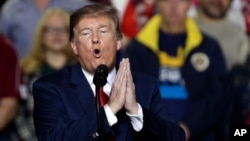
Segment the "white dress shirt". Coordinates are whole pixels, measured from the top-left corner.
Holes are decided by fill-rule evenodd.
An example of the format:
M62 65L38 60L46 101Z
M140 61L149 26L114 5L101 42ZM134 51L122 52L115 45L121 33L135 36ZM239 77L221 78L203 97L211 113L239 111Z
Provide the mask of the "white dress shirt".
M131 121L131 123L135 131L139 132L142 129L143 125L143 114L142 109L140 104L138 103L139 108L138 113L137 115L133 115L126 113L130 119ZM116 75L116 70L114 67L110 73L109 73L107 78L107 82L104 86L103 89L105 93L109 96L111 91L112 85L115 79ZM105 112L109 125L112 126L117 123L118 120L117 119L116 115L115 115L107 104L105 104L104 107ZM95 86L93 82L93 75L82 68L82 71L91 87L92 90L95 96Z

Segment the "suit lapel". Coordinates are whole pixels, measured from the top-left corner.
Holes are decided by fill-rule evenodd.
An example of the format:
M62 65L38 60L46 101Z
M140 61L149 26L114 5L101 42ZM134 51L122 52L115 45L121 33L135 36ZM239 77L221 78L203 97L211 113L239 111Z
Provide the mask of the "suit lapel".
M92 112L95 111L96 111L96 109L95 98L91 88L88 82L81 69L81 68L80 64L77 64L73 66L71 70L71 79L70 81L73 86L73 93L82 107L85 114L84 116L88 116L87 117L89 120L90 118L89 123L90 121L89 125L90 125L92 129L96 126L96 120L92 120L90 119L94 119L96 116L96 112Z

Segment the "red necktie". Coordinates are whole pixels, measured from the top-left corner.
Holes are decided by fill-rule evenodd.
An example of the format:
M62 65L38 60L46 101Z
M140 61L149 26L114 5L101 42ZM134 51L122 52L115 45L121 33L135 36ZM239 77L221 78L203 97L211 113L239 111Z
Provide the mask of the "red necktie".
M109 96L107 96L107 94L103 91L103 87L101 87L99 92L100 94L100 106L102 107L108 102L109 98ZM109 137L105 140L108 141L115 141L115 139L112 135L111 137Z
M99 92L100 94L100 106L102 107L108 102L109 98L107 95L108 94L105 94L104 90L103 92L103 87L101 87Z

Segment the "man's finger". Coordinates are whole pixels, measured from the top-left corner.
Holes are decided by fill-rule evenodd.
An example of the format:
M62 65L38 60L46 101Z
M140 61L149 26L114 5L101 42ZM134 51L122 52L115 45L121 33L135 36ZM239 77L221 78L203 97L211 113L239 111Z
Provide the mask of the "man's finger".
M126 62L127 66L127 75L128 79L127 79L129 87L130 85L131 87L133 83L132 74L131 72L129 59L127 59L127 64Z
M124 61L123 59L120 63L119 67L115 80L115 82L119 83L120 81L121 83L122 74L124 70L123 71Z

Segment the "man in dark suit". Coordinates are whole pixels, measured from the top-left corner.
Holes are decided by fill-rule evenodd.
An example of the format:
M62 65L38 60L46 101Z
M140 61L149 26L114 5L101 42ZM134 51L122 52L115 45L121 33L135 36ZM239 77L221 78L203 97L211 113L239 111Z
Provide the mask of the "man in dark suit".
M104 106L100 108L100 113L102 130L102 134L105 141L112 138L118 141L137 141L141 140L154 141L174 141L185 140L184 133L178 125L170 119L164 106L161 101L159 93L157 81L145 75L131 73L128 59L123 59L120 63L119 69L116 71L115 65L116 61L116 53L121 47L122 34L119 28L117 14L115 8L99 5L89 5L78 10L73 13L70 18L70 34L71 48L78 58L79 64L65 68L56 73L45 76L34 83L33 90L35 104L34 111L34 121L38 140L47 141L82 141L99 140L97 120L97 116L95 98L95 86L93 83L93 76L97 67L101 64L108 66L109 72L106 85L104 85L103 90L109 97L109 101Z

